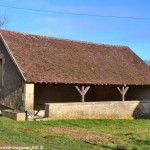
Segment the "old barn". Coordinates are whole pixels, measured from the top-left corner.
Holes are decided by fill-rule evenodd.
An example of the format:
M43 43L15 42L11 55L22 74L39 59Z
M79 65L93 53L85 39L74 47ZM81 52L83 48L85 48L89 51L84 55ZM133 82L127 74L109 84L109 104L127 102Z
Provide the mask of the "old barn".
M118 46L92 43L60 39L41 36L21 33L3 30L0 30L0 101L1 105L7 106L7 107L28 112L35 111L37 115L38 112L44 110L45 116L52 118L78 118L125 117L141 117L150 116L150 69L128 46Z

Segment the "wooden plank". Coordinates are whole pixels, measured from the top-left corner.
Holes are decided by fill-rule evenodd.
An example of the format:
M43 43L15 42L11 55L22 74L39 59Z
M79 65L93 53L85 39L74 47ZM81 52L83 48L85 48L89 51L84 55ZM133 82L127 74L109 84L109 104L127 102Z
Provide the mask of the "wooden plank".
M75 86L75 87L82 96L82 91L80 90L78 86Z
M130 87L126 87L125 90L125 94L126 94L129 88Z
M90 86L89 86L85 88L84 91L84 95L87 93L90 88Z
M117 88L119 91L122 96L122 91L118 86Z

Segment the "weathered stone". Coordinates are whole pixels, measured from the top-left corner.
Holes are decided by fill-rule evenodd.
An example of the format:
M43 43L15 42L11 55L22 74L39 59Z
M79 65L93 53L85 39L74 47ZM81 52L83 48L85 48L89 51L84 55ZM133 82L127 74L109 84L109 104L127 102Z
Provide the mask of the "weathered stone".
M141 101L143 102L137 101L128 101L124 102L96 102L76 103L56 103L58 104L49 103L45 104L45 117L48 117L52 119L70 119L89 118L131 118L146 117L150 117L150 102L148 101Z
M25 121L26 119L26 114L23 112L17 112L9 110L2 110L2 116L7 117L14 120L21 121Z

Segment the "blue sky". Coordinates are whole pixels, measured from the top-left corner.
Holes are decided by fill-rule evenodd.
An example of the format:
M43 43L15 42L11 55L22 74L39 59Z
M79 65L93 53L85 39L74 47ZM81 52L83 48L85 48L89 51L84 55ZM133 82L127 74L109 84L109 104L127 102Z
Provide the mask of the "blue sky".
M107 16L134 17L143 17L150 18L150 10L149 8L150 4L150 0L125 0L106 0L104 1L96 0L91 1L85 0L38 0L0 0L0 14L7 16L9 21L7 25L3 28L5 29L29 33L49 36L77 40L88 41L107 44L120 45L126 45L130 47L133 51L143 59L150 59L150 19L145 20L139 19L135 20L129 19L122 19L98 17L81 16L50 13L44 11L56 11L78 13L95 14ZM28 9L43 10L43 11L39 12L23 10L13 9L6 7L1 6L20 7Z

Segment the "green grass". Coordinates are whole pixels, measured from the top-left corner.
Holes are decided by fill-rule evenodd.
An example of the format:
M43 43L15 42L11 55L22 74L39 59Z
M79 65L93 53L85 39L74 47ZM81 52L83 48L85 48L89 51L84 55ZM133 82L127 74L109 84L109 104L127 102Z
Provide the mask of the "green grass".
M63 120L51 121L29 122L17 122L0 116L0 147L3 146L43 146L44 149L53 150L99 150L103 149L114 150L119 146L123 146L130 150L150 150L150 120L143 120L145 119L137 120L93 120L95 119L90 120L86 119L87 120ZM115 141L111 141L103 143L99 143L91 142L84 140L77 140L73 138L67 136L49 132L50 127L58 127L78 129L88 129L88 131L95 131L98 133L106 134L115 137Z

